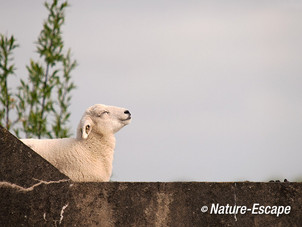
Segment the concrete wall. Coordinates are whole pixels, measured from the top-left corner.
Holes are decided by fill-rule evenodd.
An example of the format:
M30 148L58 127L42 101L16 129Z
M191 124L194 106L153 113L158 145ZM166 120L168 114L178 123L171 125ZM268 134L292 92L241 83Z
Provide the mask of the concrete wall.
M279 226L302 226L302 183L262 183L242 182L222 183L200 182L119 182L93 183L75 183L71 181L50 164L26 146L0 126L0 226ZM252 214L250 210L243 214L230 214L227 205L232 206L245 206L249 208L260 206L276 206L280 213L282 208L290 207L290 214L274 214L274 209L269 209L273 214ZM223 205L217 210L226 214L209 214L213 203L216 209L217 204ZM201 209L207 209L203 206L209 207L208 211L203 213Z

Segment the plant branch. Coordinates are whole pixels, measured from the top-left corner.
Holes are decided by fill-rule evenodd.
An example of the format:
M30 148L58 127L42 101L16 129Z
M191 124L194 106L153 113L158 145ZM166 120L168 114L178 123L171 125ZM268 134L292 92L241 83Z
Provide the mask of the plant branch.
M47 63L45 74L44 76L45 78L43 86L43 94L41 106L41 113L40 120L42 121L43 119L44 111L45 107L46 93L45 91L47 87L48 78L49 70L49 63ZM43 122L39 122L38 131L38 137L40 140L41 136L41 129L42 123Z

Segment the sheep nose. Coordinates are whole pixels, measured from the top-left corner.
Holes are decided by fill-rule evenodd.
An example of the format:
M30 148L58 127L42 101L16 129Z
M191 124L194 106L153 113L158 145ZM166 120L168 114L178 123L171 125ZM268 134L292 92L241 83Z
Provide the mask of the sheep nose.
M130 117L131 115L131 113L127 110L125 110L124 113L129 115Z

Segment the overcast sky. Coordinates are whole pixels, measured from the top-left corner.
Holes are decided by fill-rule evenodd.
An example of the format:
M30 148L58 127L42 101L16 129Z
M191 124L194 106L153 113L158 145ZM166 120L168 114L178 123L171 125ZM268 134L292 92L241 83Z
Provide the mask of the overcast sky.
M80 64L73 73L74 81L78 87L73 93L71 124L74 132L84 110L93 104L100 103L128 108L133 116L132 123L118 132L112 181L236 181L240 180L263 181L286 178L291 181L302 179L302 25L302 1L149 1L99 0L87 1L73 0L66 13L66 22L63 29L65 47L72 49L73 56ZM15 61L18 69L13 84L20 78L27 78L26 66L31 58L37 58L34 42L36 41L47 13L41 1L31 0L0 0L0 32L9 35L13 33L21 46L15 52Z

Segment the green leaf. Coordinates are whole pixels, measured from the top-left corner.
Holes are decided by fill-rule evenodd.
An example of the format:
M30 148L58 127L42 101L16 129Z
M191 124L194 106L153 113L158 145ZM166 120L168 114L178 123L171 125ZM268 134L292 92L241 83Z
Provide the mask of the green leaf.
M6 78L15 72L15 65L11 64L12 56L12 50L17 47L15 36L7 37L1 34L0 39L0 103L8 103L16 112L18 122L20 123L18 127L13 129L16 135L23 134L26 136L43 137L53 138L53 136L60 137L70 135L69 131L70 129L67 125L70 114L68 110L71 100L70 92L76 87L72 81L71 72L77 65L76 61L71 59L70 48L66 53L64 50L64 42L62 34L62 26L65 21L65 9L68 5L67 1L50 0L44 3L48 13L36 42L36 51L40 57L39 61L35 61L31 59L26 67L28 74L27 80L22 79L15 95L11 94L11 89L7 87ZM55 122L51 121L58 116ZM8 121L10 126L12 121Z

